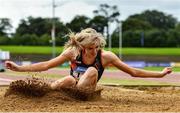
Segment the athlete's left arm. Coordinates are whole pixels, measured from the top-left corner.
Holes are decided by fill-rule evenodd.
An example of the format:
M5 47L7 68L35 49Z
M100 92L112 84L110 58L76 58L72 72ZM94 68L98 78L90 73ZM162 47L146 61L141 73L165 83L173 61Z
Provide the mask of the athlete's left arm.
M172 72L172 68L170 67L165 67L161 72L151 71L144 70L142 69L134 68L126 64L119 59L114 53L110 52L108 52L106 56L110 61L109 61L112 65L125 72L129 74L134 77L145 77L143 78L148 77L150 77L159 78L171 73Z

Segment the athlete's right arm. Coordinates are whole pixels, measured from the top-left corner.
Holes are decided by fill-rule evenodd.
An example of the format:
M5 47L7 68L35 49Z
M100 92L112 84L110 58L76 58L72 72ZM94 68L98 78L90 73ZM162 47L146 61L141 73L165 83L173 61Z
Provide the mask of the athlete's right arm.
M56 57L48 61L41 62L28 65L18 65L15 63L11 61L6 61L5 63L5 67L8 69L15 71L26 72L24 71L33 72L40 71L44 71L57 66L62 64L66 61L67 61L71 60L72 54L73 51L69 50L65 50L63 53Z

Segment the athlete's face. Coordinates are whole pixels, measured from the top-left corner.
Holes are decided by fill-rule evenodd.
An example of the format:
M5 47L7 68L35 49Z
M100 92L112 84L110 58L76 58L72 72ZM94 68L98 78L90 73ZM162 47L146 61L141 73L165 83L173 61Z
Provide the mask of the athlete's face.
M96 56L99 49L99 46L95 45L90 46L86 47L85 48L85 53L90 56Z

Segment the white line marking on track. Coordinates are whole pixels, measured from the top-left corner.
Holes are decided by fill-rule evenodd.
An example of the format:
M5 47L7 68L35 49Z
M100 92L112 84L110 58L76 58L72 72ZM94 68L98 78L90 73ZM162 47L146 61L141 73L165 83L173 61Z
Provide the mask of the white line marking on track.
M0 78L0 81L4 81L9 82L14 81L10 79Z

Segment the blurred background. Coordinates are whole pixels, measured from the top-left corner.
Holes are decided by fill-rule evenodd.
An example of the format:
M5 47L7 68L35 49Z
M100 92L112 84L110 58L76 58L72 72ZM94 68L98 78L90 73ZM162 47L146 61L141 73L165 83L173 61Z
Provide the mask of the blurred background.
M141 68L148 67L162 67L169 66L180 67L180 21L180 13L179 0L153 0L149 1L145 0L76 0L0 0L0 66L3 70L3 61L10 59L20 64L27 64L51 59L60 54L63 50L63 46L68 39L67 35L70 31L74 32L78 32L83 29L89 27L96 29L99 32L103 34L107 41L106 50L112 51L128 64L132 66ZM68 66L67 62L61 66Z

